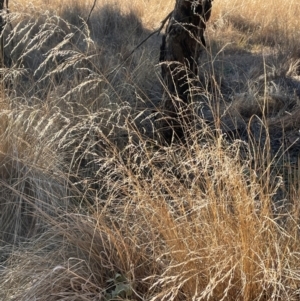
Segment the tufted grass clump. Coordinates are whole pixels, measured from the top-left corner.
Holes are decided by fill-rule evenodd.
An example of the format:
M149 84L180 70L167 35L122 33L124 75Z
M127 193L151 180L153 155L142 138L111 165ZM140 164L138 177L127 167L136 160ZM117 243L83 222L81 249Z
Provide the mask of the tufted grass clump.
M153 31L173 8L173 1L98 1L88 21L87 17L94 1L55 1L37 0L29 2L19 0L11 4L9 19L4 32L6 65L2 70L4 92L0 109L0 300L112 300L298 300L300 292L299 196L299 73L298 4L294 0L287 3L276 0L265 3L247 0L237 2L214 0L212 17L207 29L208 46L199 63L199 78L190 86L191 104L188 111L193 122L180 124L185 140L165 141L158 124L168 116L161 108L162 96L168 94L161 79L158 60L161 35L154 36L130 54L134 48Z

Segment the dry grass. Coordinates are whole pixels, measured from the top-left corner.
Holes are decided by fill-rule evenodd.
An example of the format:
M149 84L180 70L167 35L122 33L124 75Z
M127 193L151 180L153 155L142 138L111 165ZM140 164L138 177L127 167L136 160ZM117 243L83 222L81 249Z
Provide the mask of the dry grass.
M166 145L157 132L157 120L160 116L159 107L163 92L158 63L160 36L154 36L126 59L134 47L150 34L173 8L173 1L98 1L89 21L85 22L94 1L58 1L36 0L29 3L21 0L12 2L10 17L13 29L8 24L5 33L6 45L5 52L12 60L3 71L7 96L1 101L0 122L0 300L244 300L300 300L299 190L299 98L300 94L299 71L299 5L294 1L236 1L214 0L212 17L206 35L210 46L199 62L202 87L194 98L203 113L195 114L196 128L184 127L187 144Z

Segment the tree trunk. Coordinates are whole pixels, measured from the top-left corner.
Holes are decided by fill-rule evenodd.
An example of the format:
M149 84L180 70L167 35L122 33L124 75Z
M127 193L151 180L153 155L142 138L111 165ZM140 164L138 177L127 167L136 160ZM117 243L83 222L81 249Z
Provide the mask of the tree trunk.
M6 12L8 12L8 0L0 0L0 14L1 12L0 19L0 68L3 68L4 66L4 43L3 32L5 24L5 18L3 17L4 11L4 2L6 5Z
M3 68L4 66L4 40L3 35L4 25L5 25L3 16L4 8L4 0L0 0L0 11L1 15L0 16L0 68Z
M162 71L162 75L166 88L163 98L162 109L166 115L162 123L162 132L165 139L170 143L174 136L182 140L184 135L182 126L189 121L188 111L190 88L198 74L198 62L200 54L205 46L204 32L206 27L206 23L210 17L212 0L176 0L175 7L167 26L165 35L163 37L160 52L160 59Z

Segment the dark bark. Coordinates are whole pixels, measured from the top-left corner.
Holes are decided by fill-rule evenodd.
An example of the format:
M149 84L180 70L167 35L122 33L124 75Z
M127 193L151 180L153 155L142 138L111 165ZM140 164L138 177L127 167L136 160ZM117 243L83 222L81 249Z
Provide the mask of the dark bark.
M162 71L162 77L165 83L167 90L164 94L162 108L167 117L162 124L164 129L163 134L166 140L170 140L170 135L176 134L181 139L183 135L182 124L189 122L188 110L189 94L190 86L198 74L198 62L200 54L206 45L204 37L204 32L206 28L206 23L209 19L211 14L212 0L176 0L175 7L167 26L165 35L163 36L160 51L160 59ZM185 116L183 121L181 118Z
M5 0L0 0L0 14L1 12L0 19L0 33L1 35L4 28L5 22L3 16L4 10L4 6ZM8 0L6 0L6 6L8 6Z
M6 8L8 12L8 0L0 0L0 36L0 68L3 68L4 66L4 43L3 32L5 24L5 21L3 17L4 9L4 4L6 4Z

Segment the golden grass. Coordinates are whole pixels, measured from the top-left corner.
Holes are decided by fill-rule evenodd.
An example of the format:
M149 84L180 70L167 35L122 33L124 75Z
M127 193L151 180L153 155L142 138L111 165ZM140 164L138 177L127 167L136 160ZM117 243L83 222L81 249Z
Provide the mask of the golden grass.
M200 77L208 88L199 97L206 115L194 115L200 128L184 128L188 145L177 143L168 146L158 137L156 126L163 89L159 76L158 55L161 36L154 36L126 59L131 50L153 31L173 8L174 1L98 1L88 25L84 23L94 1L19 1L11 3L11 20L14 30L6 29L6 50L11 53L12 64L4 70L7 91L0 113L0 188L0 300L214 300L298 300L300 295L299 193L298 133L299 123L299 9L297 2L244 0L240 1L214 0L212 17L206 35L210 45L200 62ZM243 135L228 140L229 132L238 126L250 133L247 141Z

